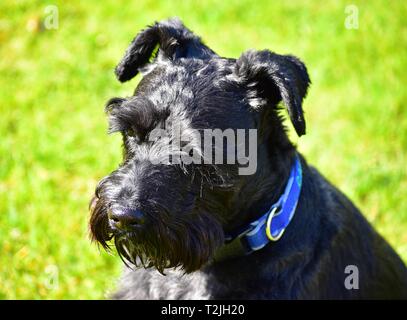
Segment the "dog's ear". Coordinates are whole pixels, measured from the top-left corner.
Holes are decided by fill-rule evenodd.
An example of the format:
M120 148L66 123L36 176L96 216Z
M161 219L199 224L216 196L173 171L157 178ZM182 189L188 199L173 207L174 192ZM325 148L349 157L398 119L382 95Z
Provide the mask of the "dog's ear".
M257 89L258 94L271 103L277 103L282 100L287 108L290 118L296 131L299 136L305 134L306 128L302 106L302 100L306 95L310 80L305 66L298 58L288 55L279 55L267 50L259 51L250 50L242 54L240 58L236 61L235 70L235 74L238 78L240 82L253 86Z
M161 22L157 22L143 30L135 37L126 51L125 55L117 66L115 70L116 75L119 81L124 82L129 80L136 76L140 68L148 63L155 48L159 46L159 53L170 59L174 59L184 57L192 57L200 59L204 59L216 54L213 51L203 44L201 40L188 29L183 24L178 18L172 18Z

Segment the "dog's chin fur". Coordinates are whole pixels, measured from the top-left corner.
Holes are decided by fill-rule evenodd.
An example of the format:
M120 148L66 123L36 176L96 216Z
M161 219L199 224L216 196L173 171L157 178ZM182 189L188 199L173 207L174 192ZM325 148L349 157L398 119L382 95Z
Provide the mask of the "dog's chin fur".
M90 203L91 217L91 238L107 250L110 250L110 240L112 240L120 257L128 267L156 268L163 275L166 268L178 268L187 274L200 269L209 261L218 247L223 244L224 235L222 227L211 215L203 213L189 215L181 221L172 219L171 221L156 219L145 228L131 232L116 232L109 226L107 211L108 205L106 200L95 196Z

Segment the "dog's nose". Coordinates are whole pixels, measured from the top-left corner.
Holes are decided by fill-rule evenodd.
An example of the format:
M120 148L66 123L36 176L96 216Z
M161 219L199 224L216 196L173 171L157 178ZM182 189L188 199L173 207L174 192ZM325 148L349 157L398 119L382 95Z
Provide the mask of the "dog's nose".
M118 229L125 230L131 230L140 226L145 223L145 216L141 210L137 209L123 208L117 207L113 207L108 211L108 216L113 226Z

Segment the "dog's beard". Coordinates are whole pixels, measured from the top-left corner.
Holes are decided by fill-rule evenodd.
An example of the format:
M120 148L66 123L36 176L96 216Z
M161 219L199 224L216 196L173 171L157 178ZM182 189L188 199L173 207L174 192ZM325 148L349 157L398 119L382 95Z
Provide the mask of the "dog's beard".
M156 268L159 272L164 274L164 269L171 268L179 268L187 273L198 270L208 262L216 250L224 241L224 234L221 225L211 216L205 213L186 215L182 218L165 219L161 217L153 220L147 228L130 232L113 232L109 225L107 214L108 207L103 199L97 198L91 202L91 217L90 226L92 238L100 243L105 249L110 250L109 242L113 237L116 249L123 262L130 267Z
M89 225L90 229L90 236L92 240L97 242L105 249L109 251L110 247L108 242L113 238L113 234L108 220L108 203L104 199L99 197L98 192L91 200L89 205L89 209L91 213Z

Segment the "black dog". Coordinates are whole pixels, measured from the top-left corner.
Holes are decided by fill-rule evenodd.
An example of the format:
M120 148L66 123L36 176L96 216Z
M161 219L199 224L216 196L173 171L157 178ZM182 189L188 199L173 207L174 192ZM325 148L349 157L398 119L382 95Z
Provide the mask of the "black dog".
M115 299L186 299L191 298L232 299L407 298L407 269L401 260L381 236L376 233L352 203L304 160L287 137L278 105L282 100L298 135L306 134L302 106L310 81L304 64L296 57L276 54L267 50L245 52L237 59L222 58L206 46L176 18L151 25L136 36L116 70L117 78L123 82L131 79L140 71L143 77L132 98L112 98L106 106L111 132L119 131L123 136L124 153L122 165L98 184L91 206L90 228L92 237L107 249L112 238L122 260L134 270L127 267ZM251 128L256 130L257 169L251 174L239 174L240 163L191 163L162 160L178 158L169 146L176 144L169 126L178 126L182 134L194 142L188 155L200 154L199 140L192 137L191 130L220 129L245 130L244 147L251 143L247 133ZM152 136L152 132L157 129L167 133L167 138Z

